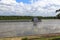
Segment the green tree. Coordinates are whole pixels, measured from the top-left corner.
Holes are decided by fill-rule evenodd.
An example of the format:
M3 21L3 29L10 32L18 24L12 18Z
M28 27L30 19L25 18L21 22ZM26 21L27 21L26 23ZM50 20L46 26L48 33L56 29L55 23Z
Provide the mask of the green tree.
M57 15L56 16L59 20L60 18L60 13Z
M60 9L58 9L57 11L56 9L56 13L58 13L57 15L56 16L59 20L60 18L60 13L57 12L59 12L60 12Z

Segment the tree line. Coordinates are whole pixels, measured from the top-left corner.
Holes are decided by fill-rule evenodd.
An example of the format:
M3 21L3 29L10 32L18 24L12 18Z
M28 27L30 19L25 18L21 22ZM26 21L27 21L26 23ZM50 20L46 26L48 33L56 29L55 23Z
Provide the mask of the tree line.
M29 20L35 18L32 16L0 16L0 20L18 20L25 19ZM36 16L38 19L60 19L60 14L56 15L58 16L50 17L48 17Z

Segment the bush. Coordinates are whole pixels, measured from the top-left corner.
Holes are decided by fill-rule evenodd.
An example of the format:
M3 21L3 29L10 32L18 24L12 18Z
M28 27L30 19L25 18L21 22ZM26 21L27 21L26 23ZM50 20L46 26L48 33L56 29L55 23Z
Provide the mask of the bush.
M28 38L22 38L22 40L28 40Z
M60 38L54 38L56 39L51 39L54 40L60 40Z

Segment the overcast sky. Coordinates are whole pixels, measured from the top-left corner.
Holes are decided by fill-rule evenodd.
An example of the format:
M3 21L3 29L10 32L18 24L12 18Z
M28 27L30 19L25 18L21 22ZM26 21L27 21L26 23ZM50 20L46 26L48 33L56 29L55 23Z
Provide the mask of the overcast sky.
M54 12L58 9L60 9L60 0L0 0L0 15L8 15L6 16L12 15L25 16L23 15L28 16L56 16L54 15L59 14Z

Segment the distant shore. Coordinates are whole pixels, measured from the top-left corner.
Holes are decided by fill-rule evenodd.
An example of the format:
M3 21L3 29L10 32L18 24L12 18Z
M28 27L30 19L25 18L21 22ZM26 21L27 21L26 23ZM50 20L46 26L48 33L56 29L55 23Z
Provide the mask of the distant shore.
M20 19L24 20L28 19L26 20L32 20L30 19L34 18L34 16L0 16L0 20L22 20ZM59 19L56 17L48 17L36 16L39 20L42 19Z

